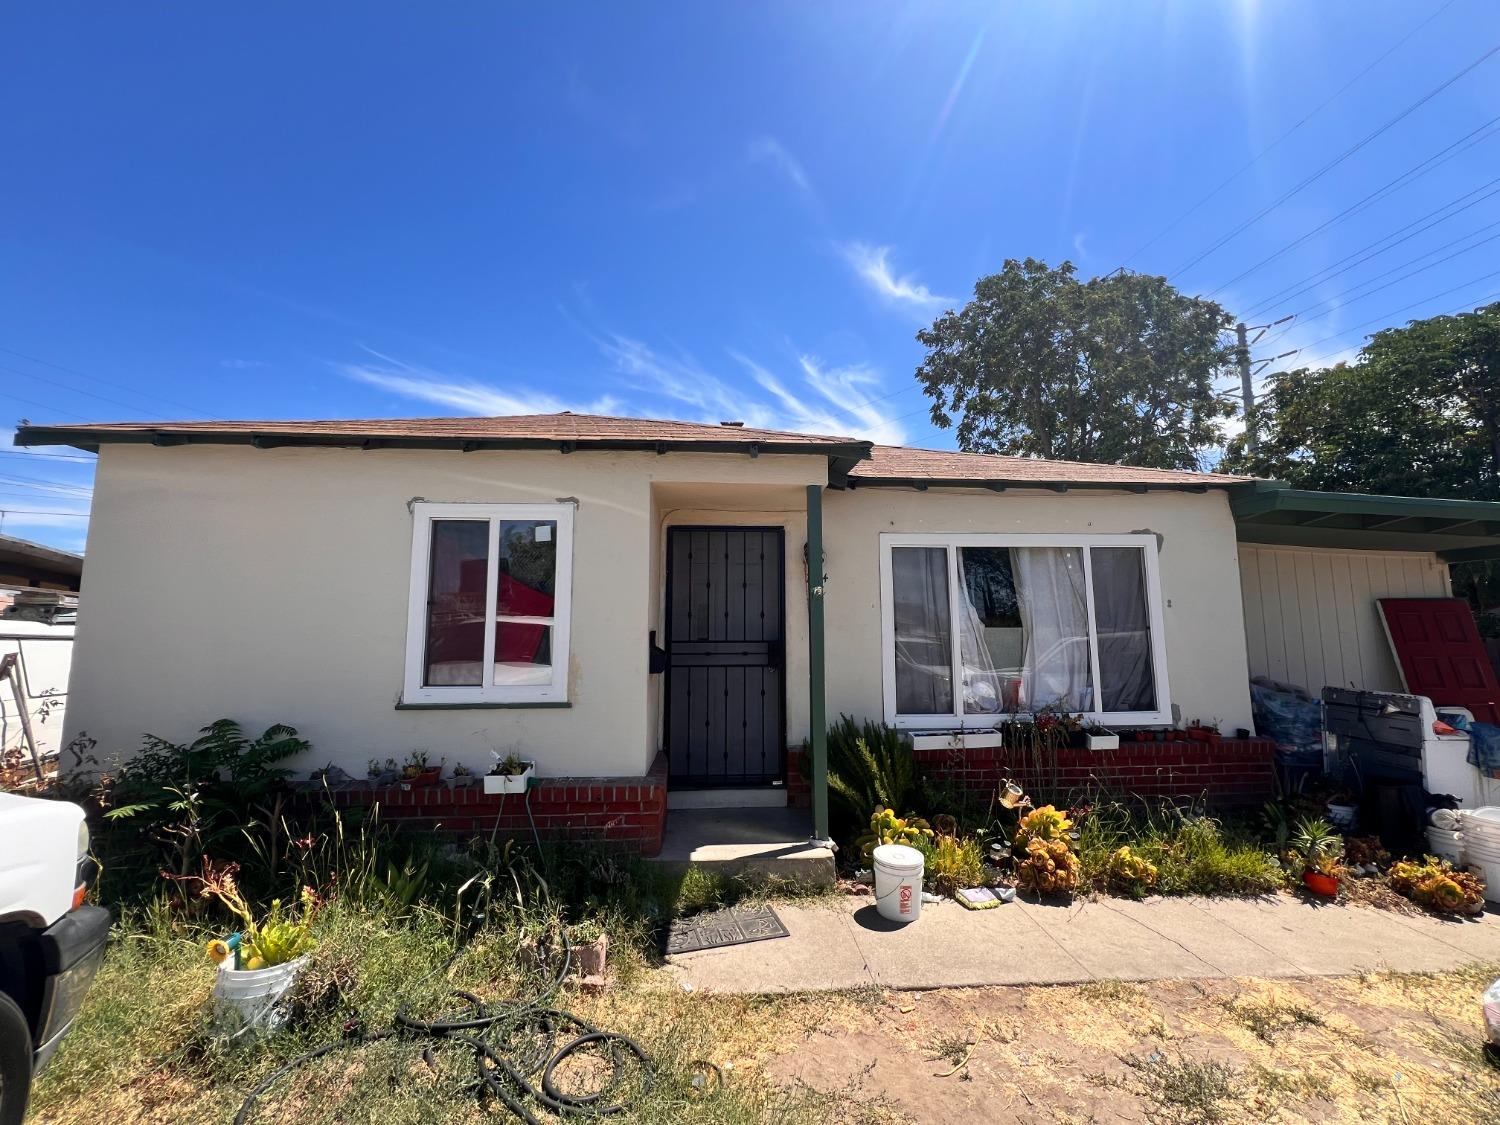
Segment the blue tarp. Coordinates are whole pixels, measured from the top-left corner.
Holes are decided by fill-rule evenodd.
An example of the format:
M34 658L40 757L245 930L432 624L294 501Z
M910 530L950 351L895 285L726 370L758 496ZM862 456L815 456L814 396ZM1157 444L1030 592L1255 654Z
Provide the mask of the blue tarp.
M1470 734L1470 746L1467 757L1468 763L1485 771L1500 770L1500 726L1471 720L1464 716L1448 713L1444 717L1451 725Z
M1255 677L1250 684L1252 711L1258 733L1275 741L1277 745L1277 759L1283 764L1321 767L1323 763L1322 717L1320 701L1299 687L1277 682L1264 677Z

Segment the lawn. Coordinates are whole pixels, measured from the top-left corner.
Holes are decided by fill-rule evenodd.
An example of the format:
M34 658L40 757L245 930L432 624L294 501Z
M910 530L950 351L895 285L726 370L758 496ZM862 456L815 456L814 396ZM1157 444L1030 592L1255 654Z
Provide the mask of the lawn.
M1438 975L1377 974L1334 980L1119 983L915 993L810 994L760 999L685 993L627 939L613 956L617 979L603 995L566 989L556 1002L591 1023L637 1038L656 1066L656 1082L620 1120L654 1122L1100 1121L1295 1121L1487 1122L1500 1119L1500 1073L1483 1060L1478 996L1500 965ZM259 1043L225 1046L211 1036L206 1008L212 979L197 932L159 911L134 918L115 941L78 1024L38 1086L31 1120L36 1123L230 1122L246 1092L279 1065L315 1044L338 1038L356 1013L368 1031L388 1026L399 1002L429 1014L455 1005L443 995L456 986L490 1000L519 996L537 985L518 965L519 929L495 924L477 933L454 962L452 923L433 910L394 912L332 905L318 920L319 945L292 1026ZM461 1122L511 1119L472 1094L472 1053L452 1046L423 1054L427 1041L387 1040L335 1052L275 1089L255 1122ZM693 1086L705 1060L724 1068L723 1091L703 1098Z

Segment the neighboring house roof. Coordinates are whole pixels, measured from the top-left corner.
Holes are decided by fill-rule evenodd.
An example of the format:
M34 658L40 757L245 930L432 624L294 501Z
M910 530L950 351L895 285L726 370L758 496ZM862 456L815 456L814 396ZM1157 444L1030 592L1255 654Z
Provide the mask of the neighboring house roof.
M83 556L16 537L0 534L0 583L4 583L4 576L26 579L31 582L46 581L66 586L71 590L77 589L83 566Z
M1250 479L1206 473L883 446L846 436L818 435L746 427L738 423L712 424L566 413L492 417L303 421L227 421L89 424L74 426L22 426L15 437L18 445L66 444L93 451L108 443L195 444L250 444L260 447L337 445L375 449L409 447L475 450L496 449L624 450L823 454L830 459L830 480L842 485L846 478L858 485L1079 488L1200 489L1244 484Z
M1209 473L1078 462L1059 460L934 450L900 446L874 446L870 458L852 469L849 476L856 484L989 486L1042 487L1129 487L1133 485L1151 488L1224 487L1249 483L1253 478Z

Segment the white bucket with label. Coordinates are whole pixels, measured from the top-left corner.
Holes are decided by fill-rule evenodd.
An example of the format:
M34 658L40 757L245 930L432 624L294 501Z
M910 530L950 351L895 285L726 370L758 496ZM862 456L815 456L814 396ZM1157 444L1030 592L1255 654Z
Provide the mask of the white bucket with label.
M889 920L903 923L916 920L921 912L923 879L925 863L923 854L915 848L898 844L887 844L876 847L873 852L874 885L877 909L880 915Z
M286 1014L280 1002L292 986L298 974L307 963L309 957L305 955L289 962L258 970L238 970L228 967L232 961L223 962L218 970L213 990L216 1031L224 1035L253 1037L275 1031L285 1023Z
M1426 831L1429 853L1454 865L1461 865L1463 861L1465 841L1462 833L1429 826Z

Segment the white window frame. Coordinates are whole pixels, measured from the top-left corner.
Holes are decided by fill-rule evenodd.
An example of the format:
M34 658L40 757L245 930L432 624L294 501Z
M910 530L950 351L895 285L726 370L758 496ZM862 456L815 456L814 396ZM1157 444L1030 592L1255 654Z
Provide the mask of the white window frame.
M1082 549L1090 640L1092 703L1098 704L1100 672L1089 547L1137 547L1143 550L1157 710L1137 712L1101 712L1096 707L1080 711L1087 719L1112 727L1168 725L1172 722L1157 541L1154 534L1099 535L894 533L880 534L880 570L883 686L885 722L907 730L991 729L1007 715L965 715L958 672L960 666L960 591L957 547L1074 547ZM947 713L905 716L896 712L896 675L892 549L900 547L947 547L950 630L950 666L954 671L953 689L954 711ZM1029 713L1021 712L1018 717L1029 718Z
M557 705L567 703L572 576L574 504L568 503L523 504L499 503L445 503L419 501L412 503L413 531L403 704L442 704ZM486 619L483 654L484 685L428 685L423 684L428 621L427 603L433 522L443 520L488 521L488 558L485 601ZM499 535L502 521L554 520L557 534L554 609L551 618L495 613L495 599L499 569ZM551 625L551 680L545 684L507 685L493 683L493 657L497 619Z

